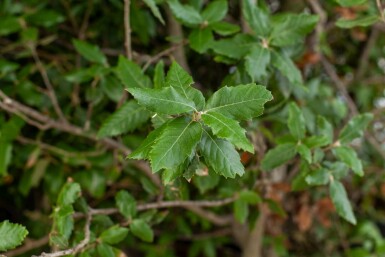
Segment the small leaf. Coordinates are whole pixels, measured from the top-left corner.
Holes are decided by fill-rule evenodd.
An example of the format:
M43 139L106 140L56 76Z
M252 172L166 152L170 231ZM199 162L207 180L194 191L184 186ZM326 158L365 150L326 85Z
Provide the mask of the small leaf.
M226 116L240 120L247 120L258 116L262 114L264 109L264 104L269 101L273 99L271 93L264 86L258 85L254 84L241 85L234 87L228 87L226 86L220 89L213 94L208 101L206 107L206 112L212 112L214 111L222 114Z
M333 149L333 151L336 157L343 162L349 167L352 169L355 174L359 176L363 176L364 174L362 164L356 153L352 148L344 146L340 146L342 147L337 147Z
M246 220L249 214L249 210L248 203L245 201L241 199L237 199L234 203L233 207L235 219L242 224L245 223Z
M115 201L117 208L118 206L119 211L125 218L129 219L133 218L136 214L136 202L134 198L131 194L124 190L120 190L116 195L115 197Z
M126 228L120 227L117 225L115 225L102 232L102 233L99 238L102 243L111 244L116 244L122 241L127 235L129 230Z
M284 54L281 54L275 51L272 51L272 65L278 69L282 74L283 75L288 78L288 79L293 85L298 86L303 84L302 76L300 72L291 59Z
M4 141L4 140L1 139L1 133L0 135L0 176L6 175L8 170L8 167L10 163L12 155L12 144Z
M155 1L153 0L144 0L145 4L151 9L151 11L156 18L164 25L165 25L165 23L157 6Z
M163 168L166 169L171 169L181 164L186 158L190 156L201 138L202 131L202 127L199 123L191 121L190 122L186 121L184 117L180 117L168 123L167 127L155 142L149 155L153 171L156 172Z
M159 113L174 115L192 111L196 111L196 107L194 102L186 98L180 94L178 92L174 87L164 87L166 88L156 89L128 88L128 90L134 97L138 102L141 105L152 111Z
M228 36L238 32L240 29L240 27L236 25L226 22L214 22L216 23L212 23L209 27L214 30L214 31L220 35L224 36Z
M238 122L227 117L219 113L215 112L210 112L208 113L204 113L201 117L205 124L207 124L212 130L215 135L221 138L226 139L237 147L246 151L253 153L254 152L254 148L245 135L245 130L240 126Z
M305 119L302 112L298 106L294 103L289 104L289 110L288 125L290 132L295 138L299 140L304 138L305 137L306 127Z
M198 28L196 29L195 29L190 33L189 38L190 47L194 50L201 54L207 51L211 45L211 42L214 40L212 32L210 28L206 28L200 29L202 28Z
M5 36L12 33L19 31L22 28L18 18L13 16L8 16L10 17L4 16L0 20L0 36Z
M367 0L336 0L337 3L342 6L347 7L358 5L361 5L367 2Z
M242 8L242 12L243 16L247 22L250 26L250 28L259 36L263 36L261 37L267 36L270 32L270 22L268 13L263 10L256 5L255 2L248 0L243 0Z
M203 19L209 23L210 24L214 22L217 22L223 19L226 15L228 7L227 0L217 0L210 2L204 10L203 9L202 15Z
M124 87L123 85L117 77L112 75L107 75L109 76L104 76L101 78L100 85L103 91L109 98L117 103L121 100L124 93Z
M248 190L242 190L239 195L239 199L243 200L244 201L249 204L257 204L262 202L262 200L261 198L256 192Z
M118 110L105 120L103 124L98 132L98 137L116 136L125 133L131 132L141 126L149 120L151 113L145 109L145 107L138 105L135 100L131 100L122 105Z
M118 77L127 89L128 88L148 88L152 86L151 81L147 76L143 74L143 72L139 66L135 63L122 56L119 56L118 64L115 68L115 72Z
M226 177L235 178L236 175L242 176L244 173L244 168L240 160L240 156L239 155L234 148L230 143L224 140L220 139L216 139L211 135L208 132L204 131L200 144L201 153L205 160L206 164L210 166L215 172Z
M338 180L333 180L330 184L330 195L333 203L336 208L337 213L343 218L354 225L356 224L356 219L353 212L351 205L348 198L347 199L347 194L344 187L341 182L337 181Z
M23 226L19 225L20 224L11 223L7 220L6 220L0 223L0 251L6 251L12 249L21 244L28 233L27 229Z
M99 63L100 64L105 65L107 64L107 60L105 56L100 50L98 46L87 43L87 42L74 39L73 42L75 49L86 59L91 62Z
M318 186L325 185L329 182L329 171L323 168L320 168L316 170L311 172L309 175L307 175L305 179L308 185L314 186Z
M173 62L167 74L165 81L165 86L169 87L173 87L183 96L188 99L193 100L199 111L203 109L205 105L205 99L202 93L198 90L192 87L193 81L192 77L176 62Z
M245 67L248 74L249 74L253 81L258 81L267 76L267 70L266 70L270 62L270 51L266 48L262 47L260 44L257 44L253 45L249 53L246 55L245 60Z
M296 151L300 154L301 158L307 161L309 164L312 163L312 158L310 149L305 145L303 144L299 144L301 145L297 145Z
M161 60L156 64L154 74L154 88L158 89L164 87L165 81L164 66L164 62Z
M322 116L318 116L317 119L317 131L320 136L325 139L324 145L327 145L332 143L334 138L334 133L332 125L323 117Z
M238 60L244 57L250 50L253 45L255 45L255 39L253 39L250 35L242 34L239 33L232 38L215 41L211 44L211 49L217 54L221 55Z
M286 144L281 144L267 152L262 161L261 164L262 169L268 171L280 166L281 165L292 159L296 154L296 145L292 143L284 143Z
M350 120L346 126L344 127L340 133L339 137L339 141L343 144L345 144L349 143L354 139L362 136L364 131L370 122L373 118L373 114L369 113L364 113L366 114L361 114L356 116Z
M107 244L101 243L103 244L98 244L96 248L98 255L98 256L103 257L116 257L116 256L113 249L115 249L114 248Z
M184 25L193 27L199 25L203 22L203 19L197 10L193 7L188 5L184 5L180 4L178 0L168 0L169 7L176 18L181 21Z
M380 17L377 15L370 15L362 17L361 17L354 19L341 19L337 20L336 25L338 27L347 29L359 26L361 27L365 27L370 26L379 21L380 21Z
M60 192L57 200L57 204L60 206L72 205L81 194L81 189L79 184L77 183L67 182L62 188Z
M146 242L152 242L154 237L153 232L151 228L144 220L140 219L136 219L130 224L130 228L133 234L137 237Z

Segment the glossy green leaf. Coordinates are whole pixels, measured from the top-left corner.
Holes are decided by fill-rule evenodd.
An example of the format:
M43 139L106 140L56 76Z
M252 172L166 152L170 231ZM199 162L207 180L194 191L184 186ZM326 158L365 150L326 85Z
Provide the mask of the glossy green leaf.
M365 174L364 173L361 161L358 157L357 154L352 148L344 146L340 146L342 147L337 147L333 149L335 156L341 161L348 165L347 166L351 168L355 174L359 176L363 176Z
M210 28L206 28L200 29L202 28L197 28L192 31L189 36L189 40L190 46L191 48L199 53L203 53L206 52L211 45L211 43L213 40L213 36L212 32Z
M152 242L154 237L153 232L151 228L144 220L140 219L136 219L130 224L130 228L133 234L137 237L146 242Z
M369 15L367 16L361 17L354 19L341 19L337 20L336 25L338 27L347 29L355 27L365 27L373 25L375 23L380 21L380 17L377 15Z
M155 0L143 0L146 5L150 8L154 16L155 16L164 26L165 22L159 10L159 9L156 4Z
M64 206L73 204L80 195L81 193L81 189L79 184L78 183L74 183L70 182L68 183L66 183L62 188L60 192L57 200L57 204L60 206Z
M119 56L118 64L115 69L115 72L118 77L127 89L128 88L148 88L152 86L151 84L151 80L145 75L139 66L135 63L122 56Z
M369 0L336 0L336 2L342 6L348 7L358 5L360 5L365 3Z
M131 132L136 129L140 127L150 119L151 113L142 106L138 105L134 99L125 103L116 111L109 117L105 120L98 132L98 137L103 137L121 135L121 134Z
M341 131L339 135L339 140L342 144L346 144L351 142L354 139L362 136L364 131L373 118L373 114L369 113L364 113L366 114L361 114L356 116L351 119L348 123Z
M98 46L94 45L91 44L84 41L73 39L73 44L76 50L86 59L91 62L99 63L100 64L105 65L107 64L107 60L105 56L101 51Z
M296 151L300 154L301 158L307 161L309 164L312 163L312 158L310 149L304 144L300 144L298 145L297 146Z
M256 5L255 2L248 0L243 0L242 5L242 12L243 16L252 29L256 34L258 36L264 37L268 35L270 32L270 22L268 13L267 13Z
M327 169L321 168L320 168L313 171L308 175L307 175L305 179L308 184L309 185L313 186L317 186L326 185L328 182L329 184L329 179L330 175Z
M292 143L284 143L286 144L281 144L267 152L262 161L261 164L262 169L268 171L280 166L293 158L296 154L296 145Z
M163 61L159 61L156 65L155 67L154 74L154 88L158 88L157 89L164 87L165 83L164 63Z
M253 153L254 151L254 147L250 142L245 135L245 130L240 126L238 122L223 115L219 113L215 112L209 112L208 113L204 113L201 117L205 124L209 126L212 130L214 134L219 137L227 140L232 143L237 147L246 151Z
M246 55L245 60L245 67L248 74L249 74L253 81L259 81L267 76L267 68L270 63L270 51L266 48L263 47L259 44L254 44L251 48L250 52Z
M355 225L356 223L356 219L355 217L345 189L342 183L338 181L334 180L332 182L331 180L329 191L330 189L330 195L333 203L336 209L338 214L343 218L349 222Z
M115 249L114 248L107 244L101 243L103 244L98 244L96 248L98 255L98 256L103 257L116 257L116 256L113 249Z
M196 105L198 110L202 110L205 105L205 99L202 93L198 90L192 87L193 81L192 77L176 62L173 62L167 74L165 81L165 86L170 87L174 87L178 92L180 94L186 98L194 101L195 105Z
M28 233L27 229L23 226L18 224L12 223L7 220L6 220L0 223L0 251L6 251L12 249L21 244Z
M103 231L99 238L102 243L111 244L116 244L122 241L127 235L129 230L126 228L120 227L117 225L115 225Z
M206 164L210 166L215 172L226 177L235 178L236 175L242 176L244 173L244 168L240 160L240 156L234 148L232 144L224 140L215 138L211 135L208 132L204 131L200 144L200 149L201 153L205 160Z
M168 0L169 7L176 18L181 21L184 25L189 26L196 26L200 24L204 21L203 19L197 10L191 6L188 5L184 5L180 4L179 0Z
M206 107L206 112L215 112L220 113L226 116L240 120L247 120L258 116L262 114L264 109L264 104L269 101L273 99L271 93L264 86L258 85L254 84L241 85L234 87L228 87L226 86L220 89L213 94L208 101Z
M302 76L299 70L295 65L291 59L284 54L283 54L273 51L272 54L272 65L280 71L293 85L298 86L303 84Z
M318 116L317 119L317 131L319 135L320 136L325 139L324 145L330 144L333 142L334 136L334 132L333 127L324 117L320 116Z
M116 205L119 210L119 211L125 218L129 219L133 218L136 214L137 210L136 209L136 202L134 198L131 194L124 190L120 190L115 196L115 201Z
M144 106L148 109L155 112L160 113L173 115L174 114L179 114L192 111L196 111L196 107L194 102L186 98L182 95L173 87L164 87L166 88L156 89L128 88L128 90L134 97L140 105Z
M181 164L186 158L190 156L201 138L202 132L202 128L199 123L191 121L186 121L184 117L180 117L168 123L167 127L155 142L150 152L149 157L153 171L156 172L163 168L166 169L171 169Z
M222 20L226 15L228 7L227 0L215 0L211 2L209 2L209 3L202 13L203 20L207 21L210 24L214 22L217 22Z
M216 23L212 23L209 27L214 30L214 31L220 35L224 36L228 36L233 34L239 31L240 29L240 27L236 25L226 22L214 22Z
M306 128L306 124L305 119L301 110L295 103L290 103L289 108L288 126L291 134L292 135L297 139L300 140L304 138L305 136Z

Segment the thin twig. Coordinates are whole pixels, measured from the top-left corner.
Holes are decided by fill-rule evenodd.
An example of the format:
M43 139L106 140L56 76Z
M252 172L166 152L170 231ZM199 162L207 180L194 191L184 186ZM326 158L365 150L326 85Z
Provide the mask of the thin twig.
M13 250L7 252L7 257L10 257L17 256L32 250L35 249L39 248L49 243L49 237L48 235L36 240L26 239L24 245L20 247Z
M124 20L125 38L125 43L126 55L129 60L133 59L132 58L131 38L130 16L130 0L124 0Z
M379 34L379 31L375 28L377 27L373 27L368 40L361 55L359 59L360 60L358 68L355 77L355 81L361 81L367 70L370 52L373 48L374 44L375 44Z
M41 255L35 256L32 257L58 257L62 256L75 254L79 252L85 248L89 242L90 240L90 227L92 219L92 215L89 211L86 216L86 223L84 227L84 232L85 236L83 240L77 245L69 249L64 250L51 253L44 253L44 251Z
M381 0L376 0L376 2L378 10L380 13L381 18L383 22L385 22L385 18L384 11L382 5Z

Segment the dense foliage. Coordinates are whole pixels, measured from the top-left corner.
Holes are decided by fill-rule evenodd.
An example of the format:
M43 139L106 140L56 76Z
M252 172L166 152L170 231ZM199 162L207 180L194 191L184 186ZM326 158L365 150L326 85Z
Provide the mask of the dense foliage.
M379 0L297 0L293 1L219 0L101 0L74 1L2 0L0 6L0 163L0 252L8 256L176 256L241 256L245 257L334 256L364 257L385 255L384 211L385 189L385 138L384 129L385 87L385 61L384 57L385 5Z

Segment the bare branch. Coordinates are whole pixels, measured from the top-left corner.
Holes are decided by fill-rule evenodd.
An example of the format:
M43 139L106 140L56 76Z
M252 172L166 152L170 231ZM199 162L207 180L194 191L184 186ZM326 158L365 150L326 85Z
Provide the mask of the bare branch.
M36 240L26 239L24 245L20 247L13 250L7 252L7 257L11 257L20 255L34 249L39 248L49 243L49 237L48 235Z
M124 0L124 20L125 38L125 43L126 55L129 60L133 59L132 58L131 38L130 16L130 0Z

